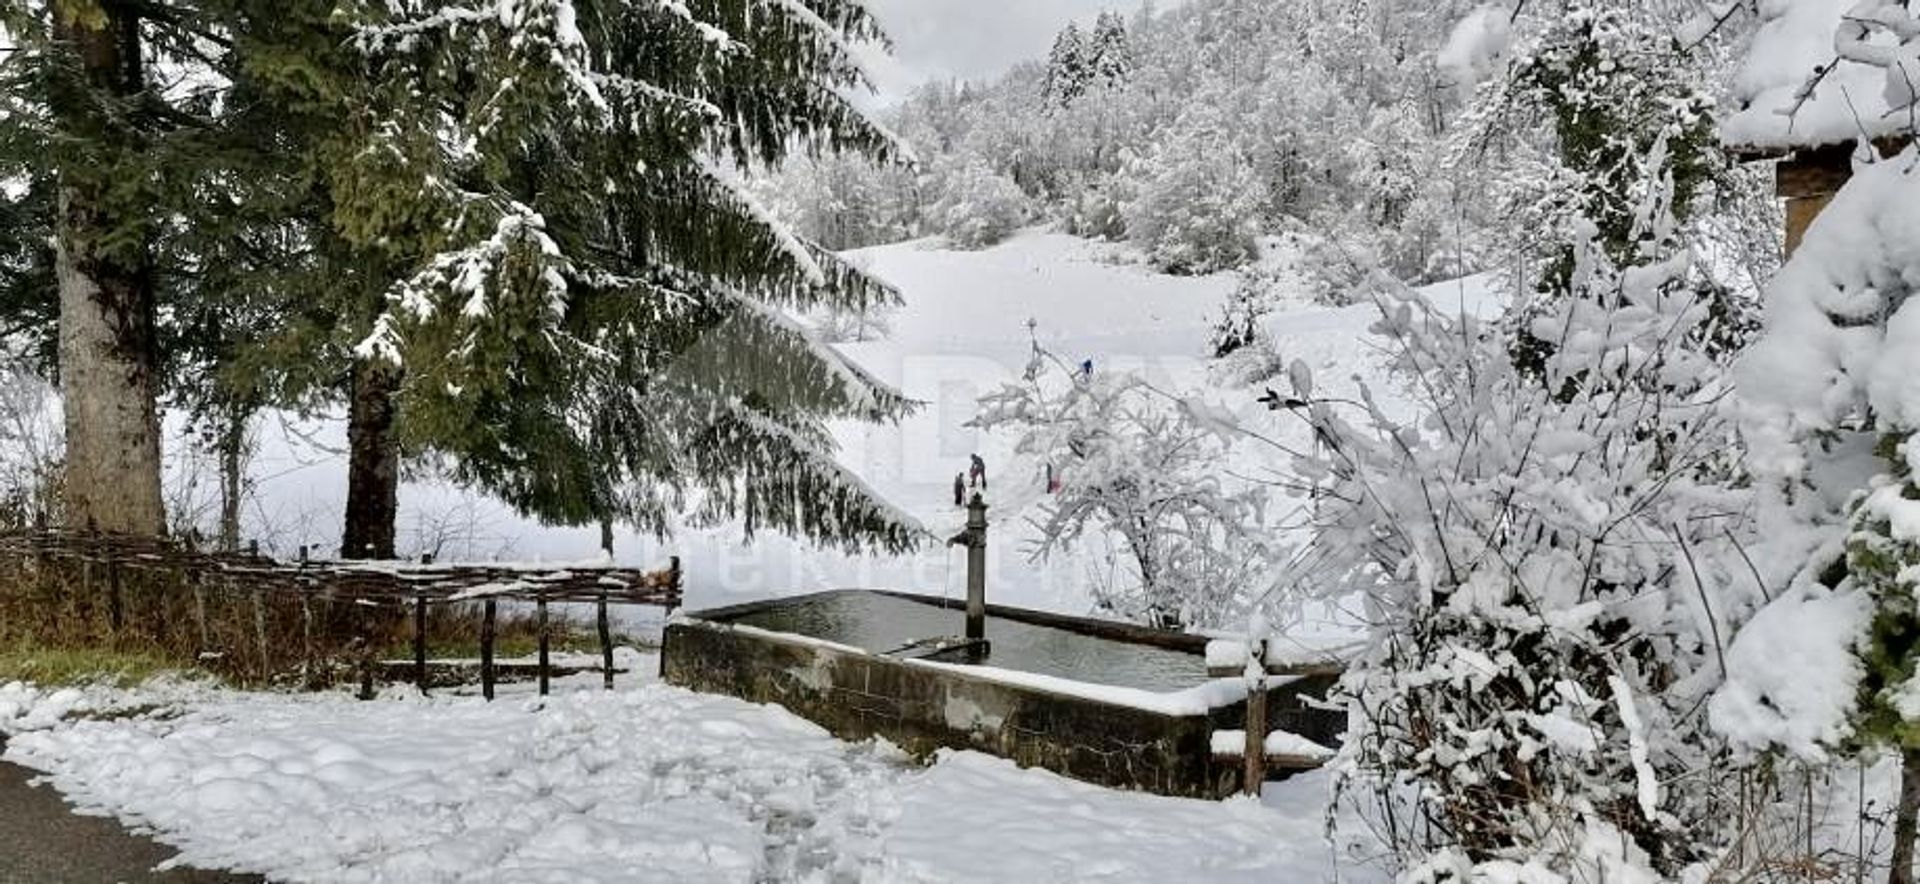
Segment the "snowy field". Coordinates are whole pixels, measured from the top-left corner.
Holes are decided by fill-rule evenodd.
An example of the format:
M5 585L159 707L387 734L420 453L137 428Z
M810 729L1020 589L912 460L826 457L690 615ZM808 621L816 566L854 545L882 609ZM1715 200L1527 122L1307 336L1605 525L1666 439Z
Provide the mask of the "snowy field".
M1301 427L1267 417L1252 391L1224 386L1204 360L1210 324L1237 283L1237 274L1177 278L1149 271L1126 247L1031 230L987 251L954 251L923 240L857 251L850 258L900 289L906 304L892 315L887 339L841 344L842 352L926 406L898 427L841 426L842 463L941 536L957 530L963 515L951 505L951 481L976 451L988 462L995 543L990 548L990 601L1074 613L1090 610L1089 573L1110 566L1110 551L1096 542L1050 562L1030 562L1023 551L1032 537L1026 521L1042 498L1041 466L1012 459L1012 439L963 426L977 414L977 397L1018 378L1028 360L1031 336L1071 364L1091 359L1099 370L1139 369L1164 389L1197 394L1282 438L1298 440ZM676 553L684 559L692 608L710 607L831 588L882 588L950 595L963 592L962 551L932 547L907 557L847 556L764 534L745 544L737 526L682 530L667 541L622 535L615 544L621 563L657 565ZM344 425L264 419L251 473L257 484L246 511L247 534L283 556L309 544L325 556L337 545L345 488ZM598 553L598 530L549 528L528 522L494 501L431 481L411 481L402 486L400 527L402 554L436 551L439 559L581 561ZM1366 331L1375 318L1371 306L1330 309L1286 293L1268 324L1282 359L1301 359L1315 371L1322 389L1347 396L1357 374L1395 398L1378 369L1380 342ZM1442 305L1483 312L1491 299L1484 278L1432 286L1426 294ZM172 484L185 486L189 456L177 442ZM1265 452L1249 471L1285 467ZM202 498L213 491L203 478Z
M1096 788L972 752L948 753L924 768L883 743L847 744L783 710L632 679L616 692L601 691L595 677L563 681L545 702L519 686L491 705L471 696L421 696L397 689L369 703L338 693L299 695L239 693L173 683L130 692L95 688L46 692L15 683L0 687L0 731L12 734L4 759L47 772L44 779L87 812L112 815L178 848L184 864L249 871L288 882L1179 882L1381 881L1352 845L1340 862L1323 834L1327 779L1321 774L1270 786L1263 802L1172 799ZM656 659L627 652L625 664L650 673Z

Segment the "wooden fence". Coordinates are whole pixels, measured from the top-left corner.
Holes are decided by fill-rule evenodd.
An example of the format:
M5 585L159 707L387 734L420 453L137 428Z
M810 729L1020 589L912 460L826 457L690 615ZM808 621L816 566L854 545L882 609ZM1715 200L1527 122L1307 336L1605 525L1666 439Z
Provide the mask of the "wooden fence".
M293 602L299 606L302 672L312 672L317 663L313 632L315 608L345 605L349 611L397 610L412 613L413 680L424 690L427 685L427 619L430 606L481 605L479 636L483 693L492 700L496 679L494 652L499 601L532 602L537 622L540 691L547 694L551 677L549 603L589 603L595 605L605 684L611 689L614 671L609 605L642 605L676 609L682 601L682 574L677 556L666 569L653 571L593 565L511 564L452 564L309 560L303 550L299 561L286 562L250 553L200 551L192 542L94 532L43 529L0 533L0 562L41 575L57 572L86 597L102 599L109 633L118 634L128 625L123 586L129 574L160 575L190 596L201 656L212 652L207 601L213 595L250 598L260 659L270 659L274 651L268 625L269 604ZM371 695L373 663L364 616L353 616L363 634L356 637L363 697Z

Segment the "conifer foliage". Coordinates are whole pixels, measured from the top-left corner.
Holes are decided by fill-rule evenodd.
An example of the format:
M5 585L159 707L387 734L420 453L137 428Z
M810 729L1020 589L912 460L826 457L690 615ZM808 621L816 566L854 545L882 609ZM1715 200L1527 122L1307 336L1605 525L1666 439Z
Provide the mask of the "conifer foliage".
M400 268L355 350L358 360L404 376L397 391L405 437L421 448L451 453L455 473L543 519L570 524L625 520L658 530L683 509L834 543L901 548L916 541L915 527L832 463L825 419L897 419L910 404L818 343L782 311L869 311L894 300L894 292L771 221L710 156L744 169L777 162L797 147L900 159L900 148L840 94L864 81L848 46L880 35L872 19L852 0L662 3L645 0L515 0L503 3L347 2L334 12L372 88L347 100L347 137L328 150L341 161L332 179L333 222L348 244L390 255Z

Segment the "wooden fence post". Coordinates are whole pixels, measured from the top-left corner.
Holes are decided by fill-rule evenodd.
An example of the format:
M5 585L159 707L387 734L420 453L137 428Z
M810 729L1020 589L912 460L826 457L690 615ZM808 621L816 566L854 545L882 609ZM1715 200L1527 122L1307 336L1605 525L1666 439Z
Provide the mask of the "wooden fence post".
M109 552L107 565L108 579L108 600L110 628L116 640L124 627L125 617L120 568L117 560L113 557L113 553Z
M550 682L550 671L549 667L550 653L548 607L546 595L542 592L536 595L538 643L538 688L540 696L549 696Z
M1266 775L1267 700L1268 696L1265 660L1266 638L1250 637L1248 644L1249 661L1247 667L1248 692L1246 706L1243 793L1257 798L1261 793Z
M200 574L198 570L189 565L186 576L192 595L197 642L196 657L211 650L207 617L205 593ZM198 541L197 531L189 531L186 540L186 550L190 556L197 553Z
M302 643L302 682L309 689L315 688L317 679L317 673L313 637L313 617L311 601L312 591L303 587L300 592Z
M610 626L607 594L603 591L599 596L597 604L597 627L603 666L603 685L605 690L612 690L614 686L614 657Z
M416 593L414 601L414 679L417 688L424 694L428 690L427 649L426 635L427 629L427 600L424 594Z
M484 698L489 701L493 700L495 695L495 683L494 650L496 619L496 601L489 599L484 602L480 642L482 687Z
M260 676L264 680L270 676L272 667L271 662L271 651L268 634L264 592L255 588L252 592L252 610L258 651L260 656Z

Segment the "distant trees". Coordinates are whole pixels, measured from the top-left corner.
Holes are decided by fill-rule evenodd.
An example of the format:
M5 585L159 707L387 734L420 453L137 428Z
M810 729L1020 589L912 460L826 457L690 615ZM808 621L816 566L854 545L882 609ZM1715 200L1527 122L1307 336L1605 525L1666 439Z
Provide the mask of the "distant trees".
M1125 21L1118 14L1108 11L1098 16L1090 36L1084 34L1076 23L1071 22L1058 34L1047 59L1042 90L1042 102L1051 107L1068 108L1091 90L1123 86L1132 69L1131 51Z
M885 222L853 223L799 210L790 216L813 236L838 228L870 231L862 246L894 238L933 235L979 241L952 228L952 214L927 210L951 193L950 178L979 176L977 164L1015 183L1030 201L1032 220L1061 222L1078 234L1139 242L1163 269L1194 273L1242 266L1253 256L1248 229L1267 234L1292 229L1356 232L1373 240L1367 251L1392 261L1395 272L1416 280L1480 264L1476 237L1486 219L1451 187L1455 175L1433 173L1450 149L1437 135L1451 124L1462 104L1432 60L1465 0L1420 4L1399 0L1372 0L1359 6L1328 1L1214 0L1131 19L1105 12L1088 28L1077 22L1060 31L1047 58L986 84L930 84L891 112L890 122L924 160L918 176L903 179L884 169L867 173L866 184L893 194L871 202ZM816 187L806 164L790 172L796 192ZM834 205L861 205L854 187L842 182ZM1179 187L1204 184L1183 201ZM1222 234L1228 243L1216 249L1207 242Z

